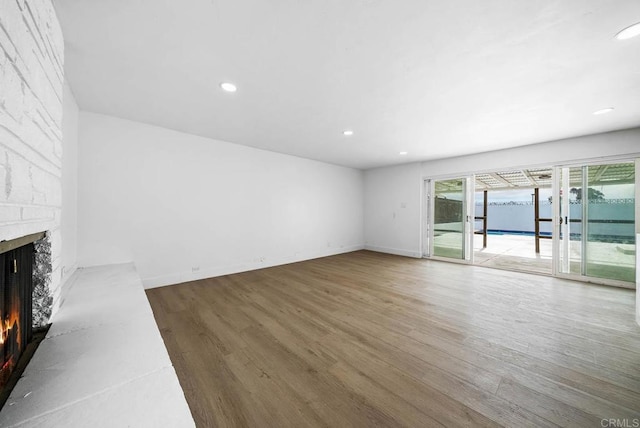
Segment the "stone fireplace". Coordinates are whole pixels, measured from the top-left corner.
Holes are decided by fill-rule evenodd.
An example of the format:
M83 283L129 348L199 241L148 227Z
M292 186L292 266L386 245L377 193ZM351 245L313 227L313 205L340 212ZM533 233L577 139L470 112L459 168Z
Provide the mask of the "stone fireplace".
M45 326L58 305L64 265L69 272L73 267L62 259L62 131L64 79L64 46L62 34L52 2L7 1L0 5L0 144L0 265L0 317L2 348L0 358L2 365L15 365L15 350L24 351L28 338L26 326ZM22 320L15 314L17 307L29 307L21 312L29 319ZM29 277L32 283L33 293L23 287ZM33 268L28 267L30 257L34 262ZM23 251L17 248L29 247Z

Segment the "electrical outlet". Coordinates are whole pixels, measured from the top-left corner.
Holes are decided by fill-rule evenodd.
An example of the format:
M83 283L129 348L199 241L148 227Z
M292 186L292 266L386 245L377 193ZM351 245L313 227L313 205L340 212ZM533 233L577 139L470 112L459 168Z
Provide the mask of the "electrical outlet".
M196 266L192 267L192 273L197 272L200 270L200 266Z

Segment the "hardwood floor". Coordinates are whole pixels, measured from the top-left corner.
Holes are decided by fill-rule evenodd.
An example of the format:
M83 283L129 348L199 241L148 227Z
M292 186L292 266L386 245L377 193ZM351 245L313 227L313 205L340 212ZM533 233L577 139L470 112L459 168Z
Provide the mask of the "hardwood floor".
M635 291L580 283L546 277L359 251L305 262L148 290L147 295L198 427L221 426L415 426L496 426L525 427L556 426L601 427L601 419L627 419L628 426L640 419L640 328L634 321Z

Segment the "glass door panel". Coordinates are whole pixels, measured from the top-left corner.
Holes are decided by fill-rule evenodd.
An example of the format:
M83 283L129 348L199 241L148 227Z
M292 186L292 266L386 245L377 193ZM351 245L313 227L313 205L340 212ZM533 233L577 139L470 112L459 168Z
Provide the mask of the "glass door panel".
M559 273L582 275L582 255L583 251L582 230L583 207L581 198L577 196L582 194L582 167L571 167L569 168L561 168L559 172L560 190L559 194L560 200L560 217L559 222L560 226L559 241L560 239Z
M618 164L594 165L585 167L584 175L587 182L587 191L581 195L586 212L587 221L584 226L585 246L584 258L585 270L584 274L591 277L605 278L630 282L635 282L635 163L620 163Z
M466 202L467 198L466 185L466 179L461 179L439 180L434 180L433 203L433 256L465 260L467 247L466 242L467 231L466 226L467 212Z
M559 192L558 274L598 278L617 281L635 282L635 171L634 162L557 168Z

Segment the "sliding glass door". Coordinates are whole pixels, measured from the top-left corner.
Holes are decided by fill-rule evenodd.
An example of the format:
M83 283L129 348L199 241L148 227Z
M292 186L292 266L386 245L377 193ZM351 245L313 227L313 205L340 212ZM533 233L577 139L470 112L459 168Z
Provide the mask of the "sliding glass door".
M471 257L470 228L470 193L470 177L463 177L443 180L426 180L427 198L427 219L425 255L429 257L469 262Z
M553 195L548 199L553 211L553 274L557 276L626 287L635 286L636 270L636 239L636 160L553 167L553 178L545 171L546 185L553 184ZM425 180L425 214L423 255L429 258L473 264L472 235L474 176L461 176L449 178ZM545 180L541 176L531 175L527 180ZM506 184L514 187L525 186L514 181ZM541 215L533 210L532 222Z
M556 168L556 196L560 202L557 206L557 219L558 231L556 235L557 273L561 276L581 277L585 279L598 278L607 283L625 282L630 283L635 282L635 179L635 162L621 162Z

